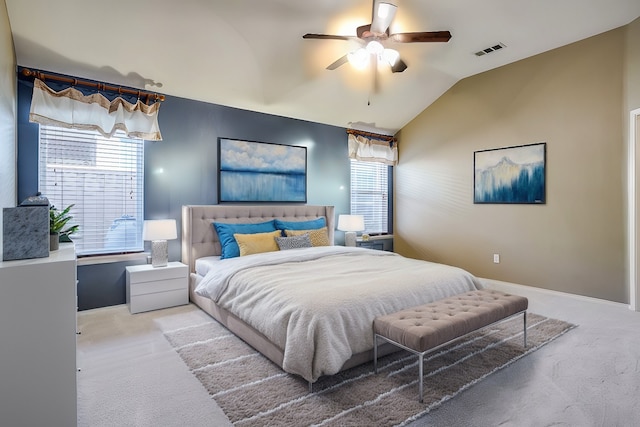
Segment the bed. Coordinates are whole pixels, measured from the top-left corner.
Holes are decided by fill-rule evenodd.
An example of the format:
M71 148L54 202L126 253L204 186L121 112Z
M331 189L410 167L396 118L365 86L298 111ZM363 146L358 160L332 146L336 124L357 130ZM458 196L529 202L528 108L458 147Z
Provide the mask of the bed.
M393 253L361 248L334 246L335 213L333 206L291 205L191 205L182 207L182 262L189 266L189 290L190 300L287 372L298 375L312 384L321 376L333 374L371 360L373 356L372 322L375 317L462 293L482 288L481 283L469 273L459 268L406 258ZM225 236L221 231L222 245L213 224L239 224L250 227L278 219L284 224L323 221L329 246L316 246L220 259L226 248ZM395 350L390 346L381 353Z

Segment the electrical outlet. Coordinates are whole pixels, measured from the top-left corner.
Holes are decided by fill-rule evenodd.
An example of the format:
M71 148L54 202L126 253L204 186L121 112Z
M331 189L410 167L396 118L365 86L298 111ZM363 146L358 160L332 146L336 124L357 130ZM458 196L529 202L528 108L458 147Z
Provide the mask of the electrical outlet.
M493 262L497 264L501 263L500 262L500 255L498 254L494 254L493 257Z

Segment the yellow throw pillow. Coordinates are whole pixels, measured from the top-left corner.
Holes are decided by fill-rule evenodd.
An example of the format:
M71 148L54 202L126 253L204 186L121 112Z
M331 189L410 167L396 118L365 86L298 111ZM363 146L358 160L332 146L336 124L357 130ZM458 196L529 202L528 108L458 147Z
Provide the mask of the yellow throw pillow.
M281 230L276 230L276 231L264 233L244 234L235 234L233 235L237 242L240 252L240 256L244 256L253 254L280 250L275 239L275 238L281 236Z
M328 236L327 227L322 228L313 230L284 230L287 237L308 234L312 245L313 246L330 246L330 244Z

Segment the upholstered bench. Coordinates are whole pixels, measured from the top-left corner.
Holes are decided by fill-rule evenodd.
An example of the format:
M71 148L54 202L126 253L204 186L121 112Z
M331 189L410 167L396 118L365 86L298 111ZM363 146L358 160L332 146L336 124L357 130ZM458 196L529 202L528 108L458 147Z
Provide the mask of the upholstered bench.
M526 348L526 311L528 307L527 298L489 289L482 289L461 294L416 307L405 309L395 313L378 317L373 321L374 343L374 370L377 374L378 342L379 338L419 356L419 401L423 403L423 365L424 355L437 349L448 343L480 329L519 314L523 314L524 332L524 344Z

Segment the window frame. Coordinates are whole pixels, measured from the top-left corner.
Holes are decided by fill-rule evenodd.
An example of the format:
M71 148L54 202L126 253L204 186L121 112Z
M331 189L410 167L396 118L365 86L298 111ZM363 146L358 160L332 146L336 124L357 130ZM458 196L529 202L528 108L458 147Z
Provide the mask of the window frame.
M71 204L75 205L70 212L74 217L68 225L79 224L80 228L77 233L71 236L75 243L78 256L100 256L143 252L142 227L144 220L144 140L129 138L120 130L111 138L107 138L96 131L79 130L47 125L38 125L38 170L37 179L39 191L60 210ZM85 153L82 144L89 144ZM80 150L73 151L74 146Z
M354 215L365 215L365 227L373 221L367 219L367 213L355 207L354 206L354 165L364 166L365 167L370 165L378 170L386 170L386 176L385 178L387 182L386 189L386 217L386 230L377 230L365 229L364 233L371 235L389 235L393 234L393 166L387 165L383 163L360 161L355 159L350 159L350 213ZM372 222L383 222L383 217L381 220Z

